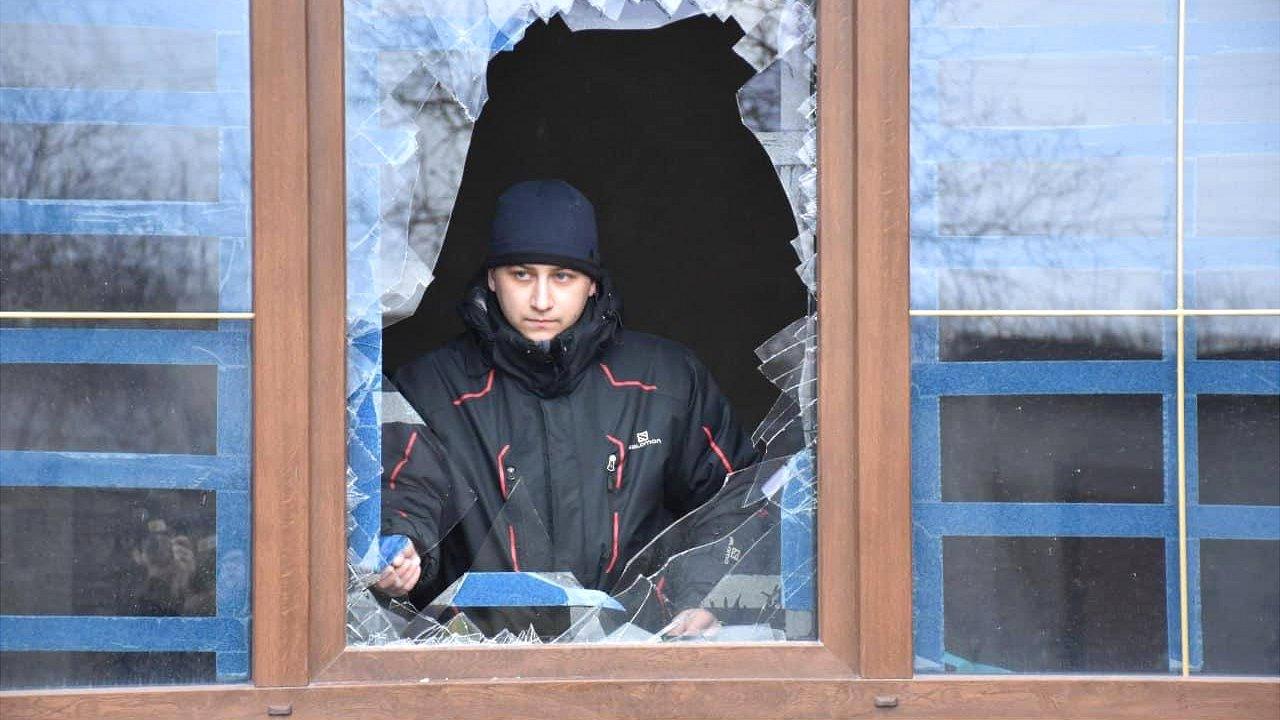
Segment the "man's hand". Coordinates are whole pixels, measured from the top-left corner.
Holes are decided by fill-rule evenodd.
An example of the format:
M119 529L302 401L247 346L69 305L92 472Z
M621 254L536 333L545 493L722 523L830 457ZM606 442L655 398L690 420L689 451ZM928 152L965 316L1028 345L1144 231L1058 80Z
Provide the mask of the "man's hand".
M393 559L391 563L383 572L375 584L376 588L387 595L395 597L401 596L409 592L418 582L421 572L421 559L412 543L409 543L406 548Z
M698 636L711 637L715 635L719 628L720 624L714 615L708 610L701 608L692 608L681 611L674 618L659 634L668 637L694 637Z

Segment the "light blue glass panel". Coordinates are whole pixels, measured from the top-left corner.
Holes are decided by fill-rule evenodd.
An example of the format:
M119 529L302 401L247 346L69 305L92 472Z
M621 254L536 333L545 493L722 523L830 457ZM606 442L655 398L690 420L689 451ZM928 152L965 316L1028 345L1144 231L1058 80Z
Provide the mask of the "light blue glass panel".
M248 311L251 306L249 87L248 2L185 2L180 13L158 0L43 2L7 0L0 16L0 215L4 284L12 286L18 277L62 287L56 292L5 293L3 310ZM115 236L146 237L152 245L166 239L171 246L157 251L163 262L136 260L119 270L135 282L107 297L62 278L84 277L97 256L115 254L122 241ZM172 286L188 277L213 278L213 291L186 292Z
M1253 0L1197 0L1191 3L1187 28L1186 187L1186 306L1200 308L1280 308L1280 4Z
M911 83L912 307L919 309L1151 309L1173 307L1175 258L1176 2L1166 0L1127 3L978 0L918 0L912 3ZM1101 294L1079 277L1101 270L1138 293ZM959 295L947 292L946 286L962 275L974 284Z

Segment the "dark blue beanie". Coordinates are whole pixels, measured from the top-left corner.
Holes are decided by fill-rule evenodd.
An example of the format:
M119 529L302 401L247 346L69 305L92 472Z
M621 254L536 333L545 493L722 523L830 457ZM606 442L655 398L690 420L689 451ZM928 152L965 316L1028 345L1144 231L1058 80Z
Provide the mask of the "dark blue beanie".
M576 269L598 279L601 273L594 208L584 195L566 181L556 179L525 180L511 186L498 197L485 267L530 263L541 263Z

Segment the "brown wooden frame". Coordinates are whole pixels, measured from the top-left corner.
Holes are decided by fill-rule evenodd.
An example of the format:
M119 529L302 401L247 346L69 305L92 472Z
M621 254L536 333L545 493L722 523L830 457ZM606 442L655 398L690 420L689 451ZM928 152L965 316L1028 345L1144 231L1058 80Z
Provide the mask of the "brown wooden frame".
M819 642L780 645L396 649L346 648L344 630L345 277L341 0L256 0L253 5L255 327L253 685L0 693L0 717L263 717L271 708L305 718L358 713L361 718L403 718L429 708L433 715L474 718L767 718L790 717L1014 718L1277 717L1280 713L1280 683L1271 680L1147 677L912 677L909 460L908 249L908 0L825 0L819 4L820 160L820 366Z

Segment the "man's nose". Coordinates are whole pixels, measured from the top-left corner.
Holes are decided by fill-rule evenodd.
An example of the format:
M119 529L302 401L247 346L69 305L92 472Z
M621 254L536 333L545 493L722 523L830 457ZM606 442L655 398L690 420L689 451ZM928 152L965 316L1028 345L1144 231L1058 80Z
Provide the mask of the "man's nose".
M552 296L548 278L538 278L535 284L534 292L531 301L532 308L540 312L550 311L553 307Z

